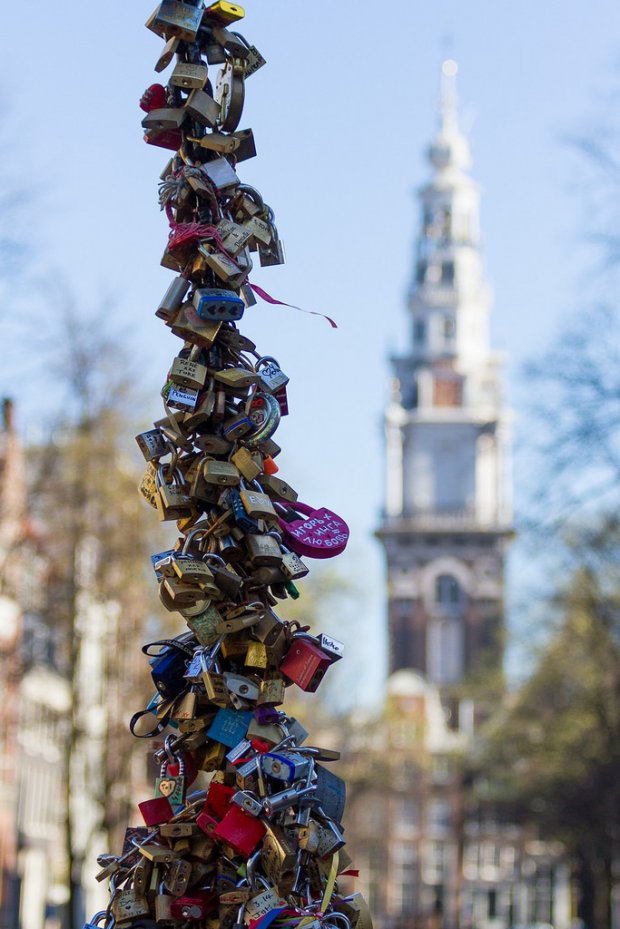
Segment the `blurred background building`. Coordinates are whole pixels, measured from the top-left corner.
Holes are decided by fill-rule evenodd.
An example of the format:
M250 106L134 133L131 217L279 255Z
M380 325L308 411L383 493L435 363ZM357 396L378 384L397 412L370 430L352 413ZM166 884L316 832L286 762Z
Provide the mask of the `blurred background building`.
M470 929L500 929L534 923L552 923L558 929L566 929L572 920L568 872L559 843L547 843L517 823L510 805L494 797L492 786L470 765L479 726L500 710L504 689L503 663L505 631L504 581L506 549L512 535L509 416L503 394L501 359L489 346L490 295L480 251L479 188L468 173L471 163L468 140L459 129L455 85L456 63L447 60L443 66L439 128L427 152L433 177L419 192L421 215L409 299L410 341L404 353L392 359L392 393L386 413L386 503L378 535L386 552L389 676L383 714L360 724L349 753L351 797L348 813L349 849L362 871L361 884L380 929Z

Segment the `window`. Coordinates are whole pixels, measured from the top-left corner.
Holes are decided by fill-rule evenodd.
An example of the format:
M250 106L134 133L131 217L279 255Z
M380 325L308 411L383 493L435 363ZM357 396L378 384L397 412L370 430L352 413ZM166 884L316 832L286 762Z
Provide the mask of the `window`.
M458 582L454 576L447 574L442 574L437 577L435 587L435 597L436 603L443 605L459 605L462 601L462 594L460 586Z
M427 810L427 826L430 832L436 833L439 832L444 832L450 828L452 818L450 804L448 800L444 798L433 798L429 800Z
M426 277L427 265L426 261L420 260L422 261L418 261L416 271L416 281L419 286L424 283Z
M414 340L415 344L419 345L423 345L426 340L426 321L420 318L414 319Z
M456 334L456 326L454 318L450 316L445 316L443 319L443 337L446 342L453 340Z
M453 285L454 281L455 266L453 261L444 261L441 266L441 283L444 285Z

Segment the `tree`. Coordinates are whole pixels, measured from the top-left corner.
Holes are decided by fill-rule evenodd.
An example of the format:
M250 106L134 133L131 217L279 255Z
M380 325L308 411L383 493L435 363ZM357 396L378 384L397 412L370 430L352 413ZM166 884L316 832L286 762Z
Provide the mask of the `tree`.
M620 584L611 592L593 568L584 565L575 571L553 605L562 618L557 633L544 650L532 676L514 697L511 705L488 734L481 769L492 779L500 795L517 801L523 819L536 822L545 835L561 839L575 863L575 874L580 890L580 914L588 927L611 926L612 868L619 852L620 822ZM620 534L616 533L616 549L620 541Z
M66 404L47 444L29 451L32 464L31 507L37 522L47 574L40 616L56 634L60 669L70 681L71 707L66 733L65 753L66 853L70 897L66 925L70 929L82 924L81 885L84 862L103 846L119 847L134 799L135 778L128 752L128 718L145 698L136 694L145 669L139 652L143 629L154 608L152 583L148 570L150 548L147 539L157 527L136 490L140 471L126 453L133 446L126 412L130 387L120 372L127 370L118 340L94 326L88 316L78 317L69 304L64 312L59 363L71 402ZM131 395L135 400L136 388L131 384Z

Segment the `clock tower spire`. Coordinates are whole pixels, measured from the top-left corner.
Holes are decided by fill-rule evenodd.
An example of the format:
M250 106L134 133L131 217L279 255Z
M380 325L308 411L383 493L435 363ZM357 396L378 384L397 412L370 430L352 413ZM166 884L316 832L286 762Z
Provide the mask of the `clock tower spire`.
M404 667L418 670L442 688L451 688L483 664L502 665L504 548L511 533L511 513L507 416L502 395L501 358L491 350L489 336L490 290L483 270L479 229L480 189L470 175L471 157L469 142L459 127L455 80L457 65L450 59L442 65L439 127L427 151L432 177L419 191L420 221L407 304L411 324L409 338L402 354L391 359L393 374L391 397L386 413L387 480L384 515L378 534L386 550L389 588L390 673Z

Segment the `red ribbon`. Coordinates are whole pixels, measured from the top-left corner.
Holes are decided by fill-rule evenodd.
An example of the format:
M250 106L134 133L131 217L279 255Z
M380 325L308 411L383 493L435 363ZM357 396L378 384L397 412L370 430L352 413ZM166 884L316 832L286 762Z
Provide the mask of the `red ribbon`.
M266 302L273 305L277 305L286 306L311 315L316 315L325 318L333 328L338 328L338 327L334 320L324 314L315 311L311 311L276 299L271 296L262 288L248 281L249 284L253 291Z

